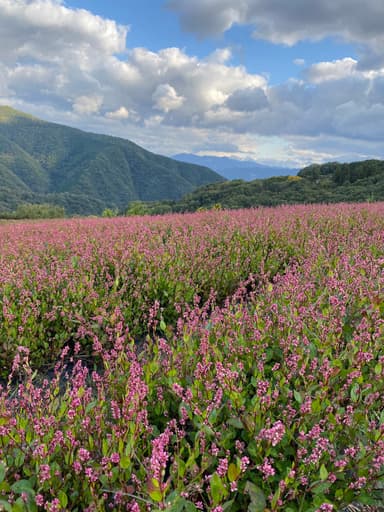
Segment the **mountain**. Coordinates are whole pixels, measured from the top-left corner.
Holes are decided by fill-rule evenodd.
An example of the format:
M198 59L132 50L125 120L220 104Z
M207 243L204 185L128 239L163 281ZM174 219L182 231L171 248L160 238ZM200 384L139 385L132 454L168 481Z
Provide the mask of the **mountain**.
M233 159L226 157L202 156L186 153L182 153L172 156L177 160L190 163L206 166L214 170L222 176L229 180L240 179L247 181L268 178L274 176L295 175L299 169L264 165L251 160L243 160Z
M18 204L25 202L38 203L48 202L64 206L68 214L99 214L106 207L124 209L131 202L137 200L151 201L168 199L175 200L204 184L223 181L220 175L206 167L178 161L149 152L130 141L115 137L85 132L77 129L57 124L46 122L5 106L0 108L0 211L8 211L16 208Z
M180 212L187 211L194 211L200 208L210 208L219 207L231 209L264 206L275 206L285 204L350 202L384 201L384 161L378 160L368 160L349 163L341 163L333 162L320 165L315 164L303 169L295 176L283 176L246 182L242 180L236 180L207 185L199 188L178 201L146 204L147 213L154 213L168 211Z

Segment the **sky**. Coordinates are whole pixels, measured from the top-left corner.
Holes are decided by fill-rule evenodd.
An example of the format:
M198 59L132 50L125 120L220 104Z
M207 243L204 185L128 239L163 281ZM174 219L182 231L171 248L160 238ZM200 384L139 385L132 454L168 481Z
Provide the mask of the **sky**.
M0 105L9 105L47 120L128 139L156 153L171 155L184 152L255 160L262 163L299 167L316 162L384 158L384 0L137 0L0 0Z

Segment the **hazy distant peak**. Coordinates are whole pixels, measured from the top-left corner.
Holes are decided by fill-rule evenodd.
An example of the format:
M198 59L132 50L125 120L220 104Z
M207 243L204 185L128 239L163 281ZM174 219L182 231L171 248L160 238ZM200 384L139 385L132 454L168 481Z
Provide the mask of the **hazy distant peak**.
M210 168L217 172L227 179L242 179L246 181L251 181L255 179L263 179L275 176L280 176L295 175L299 169L288 168L277 165L275 166L263 164L252 160L243 160L226 157L221 157L206 155L204 156L186 153L182 153L172 156L177 160L194 164L205 166Z

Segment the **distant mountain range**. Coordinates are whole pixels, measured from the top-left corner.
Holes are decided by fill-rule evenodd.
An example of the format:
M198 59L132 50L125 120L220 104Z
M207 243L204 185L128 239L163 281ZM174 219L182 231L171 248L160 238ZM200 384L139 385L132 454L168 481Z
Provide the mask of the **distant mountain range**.
M291 168L272 166L261 164L251 160L243 160L233 159L226 157L202 156L186 153L181 153L173 156L176 160L205 166L211 168L222 176L229 180L241 179L247 181L251 181L257 179L263 179L275 176L297 175L298 168Z
M129 141L120 138L90 133L61 125L46 122L3 105L0 109L0 212L14 210L20 203L53 203L65 207L67 214L100 214L104 208L114 208L125 209L130 202L137 200L151 201L168 199L175 200L205 184L224 181L223 177L207 167L179 161L152 153Z

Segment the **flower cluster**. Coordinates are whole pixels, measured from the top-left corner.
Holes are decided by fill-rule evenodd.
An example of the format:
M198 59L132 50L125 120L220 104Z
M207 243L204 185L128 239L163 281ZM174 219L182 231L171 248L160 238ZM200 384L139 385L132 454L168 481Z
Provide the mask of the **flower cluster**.
M384 484L384 426L382 409L384 393L384 204L285 207L231 212L207 212L140 219L82 219L0 225L0 338L2 358L0 396L0 509L41 511L108 510L142 512L162 510L252 510L329 512L359 501L373 503Z

